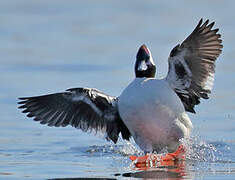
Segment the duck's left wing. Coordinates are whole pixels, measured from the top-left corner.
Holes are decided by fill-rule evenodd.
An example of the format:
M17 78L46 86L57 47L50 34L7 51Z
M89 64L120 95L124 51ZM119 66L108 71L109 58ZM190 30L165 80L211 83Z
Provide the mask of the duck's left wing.
M194 106L200 103L200 98L209 99L208 94L211 93L212 88L214 79L215 67L215 62L217 58L220 54L222 50L222 40L220 39L221 35L217 33L219 29L212 29L214 22L209 24L209 19L202 24L202 18L192 33L185 39L181 45L177 45L171 52L168 60L169 62L169 69L168 74L166 78L171 87L177 94L180 98L185 108L185 110L190 112L195 113Z
M120 131L123 138L128 140L130 136L130 132L124 124L119 115L117 105L117 98L105 94L95 89L85 88L72 88L74 89L69 89L65 92L46 95L33 97L29 97L19 98L21 101L18 103L21 104L20 109L24 109L22 113L28 113L27 116L30 117L34 117L34 121L38 121L42 124L46 124L49 126L64 127L68 125L75 127L84 131L91 130L101 131L107 133L107 138L112 140L115 144L117 142Z

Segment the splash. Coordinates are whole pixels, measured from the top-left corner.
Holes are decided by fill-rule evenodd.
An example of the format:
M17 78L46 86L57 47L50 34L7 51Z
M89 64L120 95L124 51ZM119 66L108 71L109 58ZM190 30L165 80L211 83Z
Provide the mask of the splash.
M133 155L134 154L138 155L142 155L143 153L137 146L133 141L131 142L123 140L117 145L113 145L115 144L110 143L100 146L95 146L97 145L92 146L88 146L90 147L86 150L86 152L96 154L94 153L111 154L115 154L125 156Z
M192 137L186 141L183 142L187 148L188 153L187 154L186 158L189 160L195 161L206 162L215 162L219 160L219 156L218 158L217 154L220 153L216 148L214 144L210 143L207 142L203 140L199 136L195 136L193 137Z
M222 153L221 151L217 150L216 145L215 143L210 143L203 140L202 139L201 137L197 136L193 136L193 137L186 139L182 139L180 140L182 144L186 147L187 150L186 159L190 161L210 162L215 162L219 161ZM140 156L144 154L142 150L133 142L135 141L130 142L126 141L122 141L125 143L117 152L125 156L131 155L135 155L133 154ZM168 153L166 149L162 152L163 154Z

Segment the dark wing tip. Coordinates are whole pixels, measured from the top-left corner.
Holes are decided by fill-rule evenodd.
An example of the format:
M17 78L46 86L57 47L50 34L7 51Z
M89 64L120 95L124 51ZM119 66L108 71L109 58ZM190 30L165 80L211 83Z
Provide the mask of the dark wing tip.
M195 31L201 31L205 29L208 29L215 32L216 33L220 30L218 28L213 30L211 30L212 28L215 24L215 22L214 21L209 24L207 23L209 23L209 19L207 19L203 24L203 19L202 17L194 30Z
M209 25L209 19L207 19L203 24L203 19L201 18L198 24L191 34L187 37L181 45L182 49L184 47L190 47L196 50L197 50L200 48L206 49L208 47L213 45L213 46L217 52L218 51L224 47L222 45L221 34L217 32L219 32L219 28L213 28L215 24L215 22L211 22ZM202 49L200 49L200 52L202 52ZM221 52L218 54L219 55ZM207 53L206 51L205 53ZM218 57L217 55L216 57Z
M209 23L209 19L207 19L204 24L207 25Z
M30 117L34 117L34 115L32 113L30 113L26 115L28 116L26 117L32 118Z
M203 18L201 18L197 26L199 26L200 27L203 21Z
M216 22L213 22L211 23L206 27L211 30L215 23Z
M25 105L18 106L20 107L17 108L22 109L26 108L28 107L23 103L21 103Z
M213 32L216 33L219 31L219 28L217 28L211 31L215 31Z
M18 104L25 104L26 101L20 101L18 102L16 103Z
M202 27L204 28L204 27L206 27L209 22L209 19L206 20L206 21L203 23L203 20L201 19L202 21L200 21L201 22L199 28L202 28ZM202 23L203 23L203 24ZM199 24L198 24L199 25Z
M26 103L28 102L28 98L24 97L20 98L17 99L20 100L16 103L22 106L17 107L20 109L25 108L24 106L25 104Z
M19 97L18 100L26 100L30 98L27 97Z
M207 32L211 31L215 31L213 30L212 29L215 24L215 22L214 21L209 24L209 19L207 19L204 23L197 28L194 29L198 29L201 33L204 29L210 30ZM218 33L218 30L217 31Z

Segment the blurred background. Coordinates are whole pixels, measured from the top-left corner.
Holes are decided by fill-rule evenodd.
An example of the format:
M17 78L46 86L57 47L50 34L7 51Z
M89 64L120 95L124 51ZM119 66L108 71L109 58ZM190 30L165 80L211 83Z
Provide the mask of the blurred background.
M88 0L84 1L68 0L23 0L19 1L15 0L1 1L0 2L0 85L0 178L7 179L71 177L113 177L113 174L131 171L128 167L129 163L128 158L121 153L114 151L115 147L108 143L102 138L89 134L83 133L79 130L70 127L62 128L51 128L39 124L24 116L17 108L17 98L59 92L72 87L93 87L117 97L134 77L134 69L135 57L138 49L144 42L151 51L157 67L157 77L164 77L168 69L167 58L172 48L177 44L182 42L193 30L201 18L216 22L215 28L220 28L224 47L221 55L218 59L214 87L210 100L204 101L196 108L197 114L190 116L194 125L193 137L205 146L217 148L221 154L215 170L225 166L233 172L235 159L234 151L235 133L235 106L234 101L235 85L235 61L234 46L235 38L234 34L235 26L235 1L224 1L217 0L191 1L184 0L176 1L156 1L152 0L140 1L129 0L125 1L103 0L96 1ZM128 148L124 141L116 149ZM233 162L221 164L220 161Z

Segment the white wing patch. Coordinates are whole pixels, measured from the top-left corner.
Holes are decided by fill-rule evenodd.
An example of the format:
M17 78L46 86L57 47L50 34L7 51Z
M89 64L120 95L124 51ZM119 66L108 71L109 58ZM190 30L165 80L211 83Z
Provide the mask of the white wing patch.
M214 81L214 73L209 73L209 74L206 81L205 80L205 84L204 89L207 90L211 91L213 87Z
M102 113L98 107L97 109L97 106L89 99L91 98L86 97L85 94L83 94L79 96L73 92L71 93L73 93L72 100L73 101L82 101L91 106L94 111L100 116L102 116ZM90 92L90 95L91 97L95 95L94 94Z
M169 62L169 70L167 78L167 80L172 88L176 88L182 90L189 88L191 84L192 80L192 73L189 68L184 59L185 53L186 55L186 50L184 50L177 56L171 57L170 56L168 60ZM183 72L185 73L181 72L182 75L176 73L179 73L177 69L175 68L178 66L182 66L183 69L180 71L185 71Z

